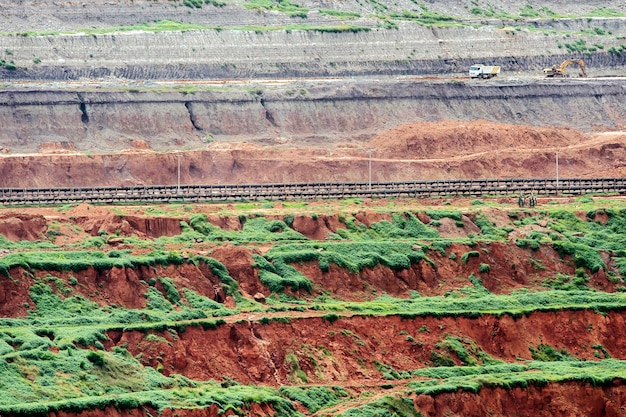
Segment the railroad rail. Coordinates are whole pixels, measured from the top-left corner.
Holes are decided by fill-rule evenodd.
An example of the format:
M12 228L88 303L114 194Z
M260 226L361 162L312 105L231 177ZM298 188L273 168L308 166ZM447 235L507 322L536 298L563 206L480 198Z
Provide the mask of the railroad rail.
M553 179L470 179L423 181L383 182L350 182L223 185L166 185L110 187L14 188L0 188L0 205L10 206L31 205L58 205L78 203L107 204L134 203L180 203L221 202L251 200L336 199L350 198L421 197L470 197L516 195L532 193L537 196L562 194L577 195L593 193L611 193L626 194L626 178L599 178L579 179L573 178Z

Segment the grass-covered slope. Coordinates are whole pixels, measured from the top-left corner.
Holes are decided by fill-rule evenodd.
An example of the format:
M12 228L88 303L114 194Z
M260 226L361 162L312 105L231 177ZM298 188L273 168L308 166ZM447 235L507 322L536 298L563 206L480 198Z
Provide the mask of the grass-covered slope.
M478 200L456 207L400 200L379 204L354 200L332 203L293 203L277 209L274 203L248 203L220 208L214 206L112 209L123 217L130 212L179 218L182 234L149 239L137 231L103 231L95 237L81 231L74 207L63 207L46 214L47 229L37 241L0 241L0 415L42 415L59 411L77 414L84 410L135 410L146 415L191 415L201 409L214 414L275 415L414 416L431 412L425 396L440 402L439 410L455 410L454 401L445 395L460 392L479 397L483 391L514 397L517 389L548 387L572 398L572 407L582 413L591 413L576 399L588 386L614 410L624 405L608 391L619 388L626 369L626 343L615 337L626 319L624 290L626 205L618 198L586 197L559 204L546 204L530 209ZM490 406L493 415L506 415L512 410ZM532 408L516 410L523 415L533 412Z

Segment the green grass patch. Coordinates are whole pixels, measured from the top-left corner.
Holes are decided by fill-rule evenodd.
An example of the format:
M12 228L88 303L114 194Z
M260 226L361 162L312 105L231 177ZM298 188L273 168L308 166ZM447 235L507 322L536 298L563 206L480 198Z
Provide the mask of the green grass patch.
M21 252L9 254L0 259L0 273L8 277L10 268L21 267L27 270L56 271L82 271L92 267L99 271L115 268L134 268L142 266L181 264L185 261L178 252L153 252L146 255L133 256L127 253L122 254L114 251L112 257L103 252L95 251L52 251L46 252L38 251L36 252Z
M373 401L356 408L349 409L339 415L343 417L377 417L381 416L404 417L422 417L422 414L416 410L411 399L409 398L400 398L389 396L384 397Z
M412 392L417 394L436 395L441 393L463 391L476 393L483 387L511 389L516 388L526 388L532 386L543 386L550 383L572 382L587 383L595 386L612 384L613 379L626 369L626 362L609 359L601 361L589 361L531 362L527 364L504 364L480 366L431 368L413 371L413 375L435 379L427 381L409 383Z
M358 19L362 15L356 12L339 10L331 9L327 9L321 8L317 11L322 15L336 17L340 19Z
M244 7L248 9L259 10L278 11L286 14L291 17L295 17L306 18L310 9L301 6L297 3L293 3L288 0L248 0L244 3Z
M421 261L432 262L420 247L408 242L378 241L367 241L365 242L330 242L290 244L273 247L264 257L267 262L262 261L256 256L256 266L276 274L276 265L291 264L317 261L321 270L325 272L329 271L331 263L356 274L366 268L372 268L381 265L398 270L405 269ZM269 267L268 263L273 263L274 269Z
M404 10L400 13L393 12L389 13L389 17L398 20L406 20L425 26L444 27L457 26L461 24L459 19L449 15L430 10L424 5L420 5L420 11L416 12L408 10Z
M607 17L605 18L614 17L625 17L626 13L620 11L616 9L608 8L601 6L584 15L590 17Z
M245 218L243 222L243 227L241 231L226 231L210 223L205 214L193 215L189 222L191 229L186 231L189 235L200 234L204 240L220 242L225 241L229 241L238 244L254 242L266 242L297 241L308 240L305 236L290 228L285 221L275 220L269 220L264 217Z
M468 251L461 255L460 259L463 264L467 264L468 263L470 258L475 257L479 257L480 255L481 254L477 251Z
M308 387L284 386L279 389L280 393L290 399L302 403L312 414L322 409L338 404L348 395L342 387L326 387L322 386L318 387Z
M256 261L255 266L259 267L259 278L261 282L273 292L282 292L287 288L291 288L292 292L302 289L308 292L312 291L312 285L311 281L295 269L293 266L289 265L281 258L274 259L273 265L264 258L258 255L254 255Z

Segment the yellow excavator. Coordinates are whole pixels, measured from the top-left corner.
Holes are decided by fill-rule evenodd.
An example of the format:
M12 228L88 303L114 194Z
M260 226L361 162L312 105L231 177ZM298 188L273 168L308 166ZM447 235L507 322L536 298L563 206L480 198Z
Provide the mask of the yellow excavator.
M559 65L555 65L550 68L545 68L543 71L546 77L565 77L569 76L565 72L565 70L569 65L576 64L580 67L582 73L579 73L579 77L586 78L587 76L585 65L583 59L567 59Z

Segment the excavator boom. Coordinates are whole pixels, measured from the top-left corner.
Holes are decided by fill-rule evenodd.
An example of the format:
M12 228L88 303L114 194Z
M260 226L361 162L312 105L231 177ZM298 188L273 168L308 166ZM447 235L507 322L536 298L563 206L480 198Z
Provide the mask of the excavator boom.
M566 69L569 65L576 64L580 67L581 71L579 77L583 78L587 78L586 68L583 59L569 59L564 61L559 65L555 65L550 68L547 68L543 70L547 77L563 77L567 76L565 72Z

